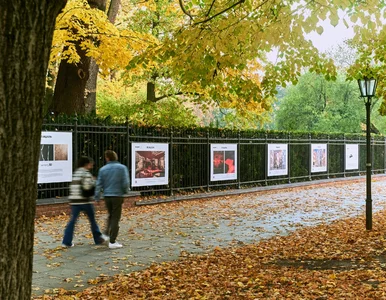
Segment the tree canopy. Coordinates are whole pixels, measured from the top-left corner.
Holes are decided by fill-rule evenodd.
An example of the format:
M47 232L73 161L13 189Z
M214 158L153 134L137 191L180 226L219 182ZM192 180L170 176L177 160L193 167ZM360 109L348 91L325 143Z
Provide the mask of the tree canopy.
M169 98L156 102L146 101L146 90L142 87L129 87L122 85L121 81L113 80L104 80L100 79L98 84L99 88L97 106L97 114L99 117L110 118L115 122L122 123L127 121L131 123L150 126L173 126L177 127L184 126L197 126L199 121L195 113L193 113L194 107L186 107L173 98Z
M342 74L338 76L336 81L327 81L323 76L313 73L307 73L300 77L297 85L288 87L285 92L285 96L280 101L279 107L275 113L275 121L276 129L280 130L313 132L311 131L327 132L359 133L363 131L363 126L365 123L365 108L362 100L359 96L359 89L357 83L345 80L345 76ZM376 97L372 104L372 118L373 127L384 133L386 132L384 122L378 112L381 102Z
M148 100L155 102L169 96L177 96L180 101L193 101L204 106L215 105L221 108L231 108L248 117L253 111L257 117L270 108L278 85L286 86L288 82L296 83L304 67L324 75L329 79L336 79L336 71L332 60L319 53L309 40L305 39L304 34L314 31L322 33L321 21L328 20L334 26L341 22L362 22L361 30L369 30L381 26L381 5L377 1L355 2L341 0L310 2L297 1L259 0L220 1L212 0L192 1L152 0L141 2L129 0L122 2L123 7L116 26L107 21L106 14L99 10L91 9L86 1L70 0L64 12L58 19L52 56L52 60L67 59L75 64L78 58L74 46L74 41L79 41L86 54L96 59L101 68L103 74L107 75L113 70L123 70L126 81L131 84L141 82L148 83ZM273 50L278 51L278 60L274 63L267 62L266 55ZM345 11L344 18L340 17L339 11Z

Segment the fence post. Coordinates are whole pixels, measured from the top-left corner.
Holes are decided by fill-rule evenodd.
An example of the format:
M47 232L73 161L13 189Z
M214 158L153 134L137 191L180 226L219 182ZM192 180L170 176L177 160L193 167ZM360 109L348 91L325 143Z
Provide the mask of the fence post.
M344 133L343 136L343 176L346 177L345 160L346 162L346 137Z
M312 145L311 147L312 143L312 136L310 132L309 135L309 148L308 146L309 152L309 157L308 161L309 165L309 180L312 181L312 171L311 173L312 167Z
M126 123L125 121L126 129L127 142L126 144L127 148L126 150L127 156L127 160L126 165L127 163L127 167L129 170L129 178L131 173L130 156L130 128L128 120L128 117L126 117Z
M265 179L265 186L269 185L268 184L268 173L269 159L268 154L269 156L268 149L268 135L266 131L265 136L265 158L264 165L265 175L264 173Z
M173 128L171 128L170 135L170 146L169 161L170 169L169 167L170 187L170 195L173 196L173 186L174 188L173 181L173 132Z
M289 131L288 134L288 154L287 152L288 160L288 164L287 168L288 172L288 183L291 183L290 162L290 157L291 159L290 155L291 149L290 151L291 136Z
M386 173L386 136L384 139L384 147L383 151L384 159L384 173Z
M210 150L210 136L209 129L207 129L207 154L208 154L207 158L209 162L207 172L207 190L209 193L210 189L210 172L211 164L213 163L210 159L211 155Z
M73 152L74 156L73 163L73 170L75 170L77 165L78 155L79 157L78 150L78 119L76 114L75 113L74 122L75 120L74 127L74 140L73 145L74 147Z
M330 177L329 175L330 169L330 163L328 158L330 157L330 138L328 134L327 137L327 179L331 178Z
M241 154L240 156L241 142L241 133L239 129L238 131L238 143L237 160L237 168L236 173L237 171L238 185L238 189L242 188L241 187L241 181L240 174L241 176L240 167L240 160Z

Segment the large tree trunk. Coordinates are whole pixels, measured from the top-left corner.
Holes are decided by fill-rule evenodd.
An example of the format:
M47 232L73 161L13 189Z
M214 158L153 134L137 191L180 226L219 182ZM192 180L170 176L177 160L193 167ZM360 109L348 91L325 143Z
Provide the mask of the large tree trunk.
M67 62L66 60L62 60L60 64L56 83L54 91L52 110L55 114L63 113L69 115L76 113L81 114L86 114L85 105L85 90L87 81L89 77L89 69L91 58L86 56L85 51L77 47L77 52L80 57L79 63L75 65Z
M96 110L96 100L97 80L99 71L99 67L92 58L89 68L89 73L90 75L86 84L85 101L85 109L86 113L94 113ZM111 23L114 24L115 20L120 8L121 0L111 0L108 11L108 18ZM104 10L104 6L97 8Z
M86 56L84 52L77 46L77 51L81 58L79 63L76 65L70 64L66 61L62 61L59 68L53 99L52 111L56 114L62 113L67 114L72 114L76 113L81 114L86 114L95 112L96 106L96 97L97 79L99 70L98 66L92 58ZM112 0L110 4L109 13L113 14L108 16L110 21L114 21L118 12L120 5L120 0ZM106 9L106 0L87 0L91 8L96 8L105 11Z
M0 299L30 299L31 293L33 249L34 222L37 187L38 156L41 133L42 115L46 75L56 16L65 5L66 0L11 0L13 1L0 1L0 178Z

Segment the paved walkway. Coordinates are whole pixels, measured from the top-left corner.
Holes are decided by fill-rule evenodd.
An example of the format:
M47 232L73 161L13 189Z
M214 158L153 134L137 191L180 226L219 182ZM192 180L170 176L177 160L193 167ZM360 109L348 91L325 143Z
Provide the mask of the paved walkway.
M301 227L331 222L337 219L365 214L365 180L358 182L349 181L335 185L317 186L310 188L285 189L238 196L221 197L211 200L191 201L138 207L124 211L118 241L125 245L123 249L110 250L105 246L94 246L86 216L81 216L76 229L74 241L75 247L67 249L60 248L63 231L69 216L63 216L38 220L36 227L34 255L33 296L42 295L60 287L71 290L82 290L94 282L95 277L103 278L120 273L127 273L144 268L153 263L159 263L166 260L175 260L185 253L197 253L209 251L215 247L224 247L237 244L252 243L277 235L284 235ZM379 177L372 183L373 203L373 212L386 208L386 177ZM105 212L100 212L97 216L100 226L104 226Z

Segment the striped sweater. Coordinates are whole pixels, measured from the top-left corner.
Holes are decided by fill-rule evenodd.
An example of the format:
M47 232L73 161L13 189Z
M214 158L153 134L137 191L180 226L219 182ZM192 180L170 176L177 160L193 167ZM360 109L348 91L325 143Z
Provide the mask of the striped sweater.
M73 174L72 182L70 185L70 191L69 200L71 205L87 204L91 202L93 200L92 197L87 198L82 196L82 186L84 190L89 190L95 187L95 181L93 178L91 173L87 169L83 168L77 168Z

